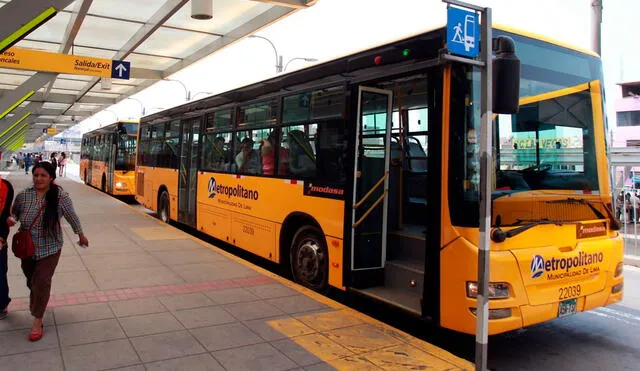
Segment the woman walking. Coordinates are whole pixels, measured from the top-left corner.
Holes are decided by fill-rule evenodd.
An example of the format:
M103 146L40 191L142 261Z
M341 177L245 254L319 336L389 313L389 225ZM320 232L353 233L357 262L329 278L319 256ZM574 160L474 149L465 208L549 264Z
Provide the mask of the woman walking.
M60 159L58 162L59 174L60 178L64 176L64 169L66 165L67 161L66 155L65 152L61 152Z
M82 230L81 224L74 210L70 195L53 182L57 175L51 163L45 162L35 164L32 171L33 185L18 193L13 204L12 216L7 219L9 226L14 226L18 220L21 224L19 230L30 232L35 248L35 253L33 257L22 259L21 266L27 280L27 285L30 290L30 312L35 319L28 337L30 341L40 340L44 334L42 320L49 300L52 278L60 257L63 240L63 235L59 220L63 215L71 226L74 232L79 235L79 245L88 247L88 241Z

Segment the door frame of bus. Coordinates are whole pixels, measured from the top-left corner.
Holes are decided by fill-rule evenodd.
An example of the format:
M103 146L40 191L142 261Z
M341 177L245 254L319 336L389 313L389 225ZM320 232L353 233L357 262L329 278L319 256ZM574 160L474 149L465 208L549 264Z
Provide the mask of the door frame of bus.
M364 271L376 271L384 269L386 258L386 253L388 193L389 181L388 177L389 169L390 144L391 132L391 121L393 106L393 91L380 89L359 85L358 90L357 123L355 137L355 148L352 201L351 230L350 238L351 242L351 272ZM358 195L357 189L359 176L358 172L361 125L362 125L362 99L363 93L370 93L384 95L387 97L387 114L385 128L385 143L384 147L385 157L384 156L385 170L383 176L360 200L357 199ZM372 210L377 207L380 202L382 202L382 234L380 264L367 267L355 268L356 257L355 245L356 229L358 224L367 218ZM358 221L356 219L356 209L383 183L383 194Z
M93 158L95 154L95 143L97 139L97 135L92 138L88 138L90 139L88 140L93 142L88 146L91 148L91 152L87 157L87 166L85 170L86 172L86 176L85 183L88 185L93 186L92 182L93 162Z
M196 210L197 202L197 181L198 161L194 164L192 163L193 153L192 154L194 133L200 137L200 132L202 125L202 117L190 117L181 120L180 129L180 154L178 160L178 182L177 221L191 227L196 228L196 220L197 214ZM198 140L198 147L195 148L196 154L199 158L199 138ZM190 176L194 170L197 173L194 180ZM196 189L195 194L191 194L191 189ZM197 125L197 132L194 132L194 125ZM187 129L187 135L185 144L185 129ZM183 179L183 165L187 164L184 167L184 182ZM193 180L196 184L190 184Z
M117 149L118 145L119 135L116 129L116 132L111 134L111 141L110 160L107 167L106 182L106 186L105 188L107 193L112 194L113 192L115 165L117 161L117 156L118 152Z

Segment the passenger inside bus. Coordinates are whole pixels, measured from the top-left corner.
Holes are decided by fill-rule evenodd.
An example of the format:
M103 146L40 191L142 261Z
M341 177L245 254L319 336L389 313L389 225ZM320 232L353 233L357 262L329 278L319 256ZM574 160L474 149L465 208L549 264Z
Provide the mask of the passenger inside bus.
M214 170L228 171L231 164L232 154L231 150L228 145L225 145L225 137L219 136L214 139L213 147L212 160L212 166Z
M308 138L305 133L299 130L293 130L287 133L289 145L289 170L291 174L302 177L314 176L316 171L316 160L313 149Z
M261 171L260 166L260 160L257 151L252 148L254 143L252 139L246 136L242 141L241 146L240 145L241 150L236 156L235 161L237 168L237 173L260 174Z
M262 156L262 175L274 175L275 167L275 131L272 131L269 135L267 139L263 139L260 148L260 152ZM289 154L286 148L281 147L279 149L279 173L281 174L286 172Z

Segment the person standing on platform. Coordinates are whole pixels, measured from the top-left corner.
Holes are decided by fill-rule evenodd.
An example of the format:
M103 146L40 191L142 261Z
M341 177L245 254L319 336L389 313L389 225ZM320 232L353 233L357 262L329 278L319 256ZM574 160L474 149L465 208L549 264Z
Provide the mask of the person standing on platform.
M55 152L53 152L50 157L50 163L53 165L54 171L55 174L57 172L58 162L57 157L56 159L57 153Z
M35 249L35 253L33 257L22 259L21 266L30 290L30 311L35 318L28 339L33 342L39 340L44 336L43 318L49 299L53 274L58 263L63 245L63 234L60 224L60 218L64 216L71 226L74 232L79 235L79 246L88 247L88 239L84 234L78 217L75 211L69 194L53 182L57 176L51 163L42 161L35 165L32 171L33 177L33 186L29 187L17 194L13 205L12 214L7 220L8 225L13 226L20 220L20 230L30 231Z
M32 158L31 154L27 154L24 158L24 164L25 174L28 174L28 172L32 162Z
M13 199L14 191L10 182L5 179L0 179L0 210L2 210L0 216L0 320L6 318L8 313L7 310L10 302L8 282L7 278L8 264L8 252L7 239L9 232L9 227L7 223L7 219L10 215L11 205Z
M59 177L63 177L64 175L64 171L67 161L66 154L65 152L61 152L61 154L60 159L58 163L59 171Z

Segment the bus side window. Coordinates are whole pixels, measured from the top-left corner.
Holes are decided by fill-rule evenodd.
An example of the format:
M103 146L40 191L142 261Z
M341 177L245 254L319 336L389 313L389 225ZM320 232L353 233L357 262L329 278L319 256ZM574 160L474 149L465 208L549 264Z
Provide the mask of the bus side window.
M317 137L315 145L317 153L317 176L323 180L332 181L345 181L345 167L344 162L346 147L344 136L344 122L341 120L319 124L317 133Z
M283 134L281 137L280 147L287 148L288 154L288 174L295 178L306 178L315 177L316 173L316 155L314 146L306 133L312 128L317 128L317 124L311 125L300 125L283 128Z

